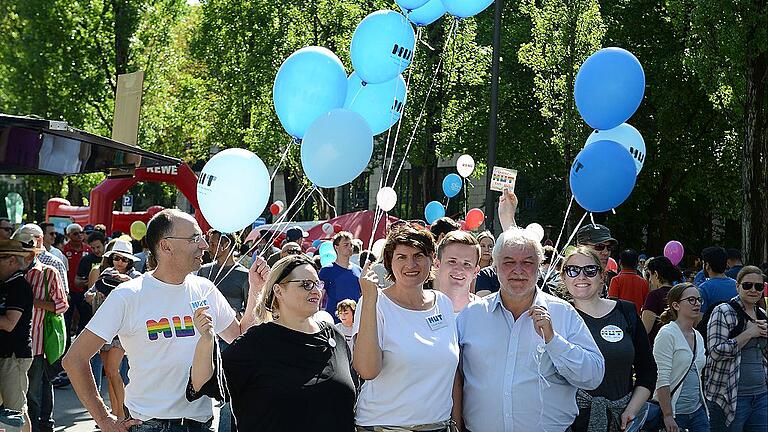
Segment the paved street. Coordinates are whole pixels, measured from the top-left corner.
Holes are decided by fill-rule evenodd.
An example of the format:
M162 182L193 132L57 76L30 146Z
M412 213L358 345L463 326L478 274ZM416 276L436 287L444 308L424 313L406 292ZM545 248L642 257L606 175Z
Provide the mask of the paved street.
M81 404L70 384L70 386L64 388L55 390L55 401L54 414L56 427L55 431L80 432L92 432L98 430L94 422ZM217 424L219 409L214 405L214 426ZM101 393L103 398L108 402L108 392L106 386L104 386Z

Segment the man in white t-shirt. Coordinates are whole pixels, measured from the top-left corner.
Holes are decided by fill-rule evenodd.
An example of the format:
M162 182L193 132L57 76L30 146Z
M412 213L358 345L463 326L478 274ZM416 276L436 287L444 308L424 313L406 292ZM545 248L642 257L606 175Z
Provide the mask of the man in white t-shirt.
M158 262L157 269L122 284L110 293L93 318L71 347L63 362L77 395L103 432L126 431L132 426L140 425L130 431L138 432L162 429L171 432L209 430L213 412L211 399L206 397L188 403L185 394L195 348L199 335L193 325L192 318L196 309L204 307L211 316L216 333L227 342L231 342L253 324L253 309L258 302L257 296L270 270L263 259L256 260L249 271L250 290L243 322L238 322L234 312L218 289L209 280L190 274L201 267L203 253L208 247L201 229L192 217L178 210L167 209L160 212L151 219L147 228L146 243ZM126 388L125 403L129 419L119 419L109 413L95 386L89 367L89 359L108 341L118 335L130 363L130 382Z

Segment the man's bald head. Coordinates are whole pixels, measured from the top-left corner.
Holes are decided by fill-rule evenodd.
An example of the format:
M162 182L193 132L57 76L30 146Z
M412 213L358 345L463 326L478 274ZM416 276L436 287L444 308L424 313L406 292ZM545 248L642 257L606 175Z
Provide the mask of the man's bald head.
M185 219L196 223L195 218L184 212L177 209L165 209L158 213L151 219L147 225L147 229L145 237L148 248L153 255L157 256L157 244L164 238L172 235L175 222L180 219Z

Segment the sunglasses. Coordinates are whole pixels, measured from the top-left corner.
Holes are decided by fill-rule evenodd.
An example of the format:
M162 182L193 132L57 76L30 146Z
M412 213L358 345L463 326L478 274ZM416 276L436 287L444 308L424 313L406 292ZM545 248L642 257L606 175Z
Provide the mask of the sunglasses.
M694 306L698 304L701 305L703 301L702 297L699 297L691 296L689 297L683 298L679 301L682 303L683 301L687 301L691 306Z
M614 250L614 245L608 244L595 244L591 245L587 245L596 251L601 252L608 248L609 252Z
M321 280L319 281L309 280L289 280L282 283L299 283L301 288L308 292L314 290L312 289L318 288L321 292L324 288L325 283Z
M742 282L741 284L742 288L746 290L750 290L754 289L755 291L760 292L764 289L765 285L765 283L749 282Z
M112 260L115 261L119 261L127 263L131 261L130 259L119 255L112 255Z
M600 267L596 265L577 266L575 265L566 265L563 269L565 274L571 278L577 278L582 271L586 277L594 277L600 272Z

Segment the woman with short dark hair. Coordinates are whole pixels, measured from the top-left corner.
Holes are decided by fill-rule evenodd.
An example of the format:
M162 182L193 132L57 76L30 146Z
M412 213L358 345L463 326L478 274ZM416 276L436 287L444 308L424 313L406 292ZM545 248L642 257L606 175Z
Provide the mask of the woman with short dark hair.
M377 275L366 267L361 278L362 297L356 311L353 331L356 335L354 348L353 365L364 381L358 398L355 421L358 431L390 430L447 431L451 423L452 389L459 356L459 350L452 303L447 296L437 291L424 289L424 283L429 278L435 251L434 239L428 230L408 224L389 233L383 253L383 263L389 277L395 284L379 291Z

